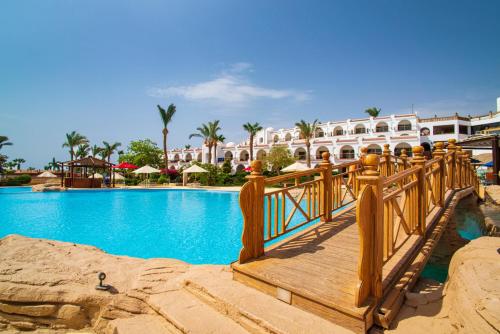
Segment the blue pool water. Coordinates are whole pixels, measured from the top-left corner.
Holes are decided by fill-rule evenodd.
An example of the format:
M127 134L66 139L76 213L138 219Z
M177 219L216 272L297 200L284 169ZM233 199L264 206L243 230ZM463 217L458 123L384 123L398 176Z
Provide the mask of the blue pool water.
M164 190L84 190L61 192L31 192L31 187L17 187L13 188L0 188L0 238L10 234L19 234L30 237L50 239L92 245L112 254L146 258L163 257L179 259L194 264L227 264L237 259L241 245L242 219L237 192L168 189ZM302 217L296 214L290 226L297 224ZM290 213L291 205L286 205L286 211Z
M0 237L10 234L19 234L31 237L52 239L77 243L93 245L113 254L146 258L161 257L177 258L192 263L228 263L237 259L241 243L242 220L238 202L238 193L188 190L116 190L78 191L34 193L30 188L0 188Z

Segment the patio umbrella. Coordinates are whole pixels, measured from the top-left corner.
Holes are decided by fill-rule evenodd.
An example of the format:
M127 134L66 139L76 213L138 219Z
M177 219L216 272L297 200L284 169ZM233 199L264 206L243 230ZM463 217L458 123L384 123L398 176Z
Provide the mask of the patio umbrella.
M48 178L53 178L57 177L56 175L48 171L46 171L44 172L37 176L37 177Z
M192 165L192 166L183 171L183 185L186 185L187 181L187 175L190 173L208 173L208 171L204 169L197 165Z
M115 172L113 174L114 179L117 180L123 180L126 178L119 173Z
M489 161L491 162L488 162L484 164L483 165L483 166L488 167L493 167L493 161Z
M286 167L281 170L281 172L293 172L310 170L312 168L307 167L305 164L298 162L293 163L293 164Z
M154 168L148 165L146 165L134 171L133 172L133 173L138 174L146 174L147 176L146 182L146 186L150 185L149 184L149 175L153 173L160 173L161 171L161 170Z
M113 168L118 169L136 169L139 167L135 165L127 162L123 162L117 165L113 166Z

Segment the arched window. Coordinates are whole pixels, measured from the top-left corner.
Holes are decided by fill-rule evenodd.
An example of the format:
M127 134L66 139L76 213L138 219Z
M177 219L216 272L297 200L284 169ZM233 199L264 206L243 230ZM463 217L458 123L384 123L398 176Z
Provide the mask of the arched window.
M261 149L259 151L258 149L256 156L257 160L263 160L266 156L267 155L265 150Z
M339 126L338 126L334 128L333 132L334 136L342 136L344 133L343 128Z
M398 131L410 131L412 128L411 122L407 120L403 120L398 123Z
M343 146L340 151L340 159L354 159L355 156L353 147L349 145L345 145L347 146Z
M324 132L322 128L318 127L315 130L315 136L316 138L323 137L324 137Z
M279 136L278 135L274 135L273 140L274 143L277 143L279 140Z
M403 149L407 150L406 151L407 156L412 156L412 149L411 145L405 142L403 142L396 145L394 151L395 155L397 156L401 155L401 150Z
M265 138L260 137L259 139L259 143L263 143L264 139Z
M379 132L388 132L389 130L388 124L385 122L380 122L376 124L376 130L374 131Z
M180 159L179 154L175 154L173 160L174 162L178 162Z
M249 155L248 151L244 150L240 152L240 161L248 161L249 159Z
M430 134L430 129L426 127L422 128L420 131L420 135L423 136L429 136Z
M226 151L224 157L225 161L231 161L233 159L233 155L231 151Z
M202 153L198 153L197 158L197 162L202 162Z
M318 160L322 159L322 154L325 152L329 152L329 150L324 146L320 146L316 151L316 159L318 159Z
M286 133L285 137L285 141L291 141L292 139L292 135L290 133Z
M306 150L304 148L300 147L296 149L294 153L294 157L299 160L306 160Z
M382 149L379 145L375 144L372 144L367 147L367 153L370 154L382 154Z
M190 162L192 160L192 156L191 153L187 153L185 156L185 160L186 162Z
M362 134L366 133L366 129L364 125L363 124L359 124L357 125L356 125L354 130L355 134Z

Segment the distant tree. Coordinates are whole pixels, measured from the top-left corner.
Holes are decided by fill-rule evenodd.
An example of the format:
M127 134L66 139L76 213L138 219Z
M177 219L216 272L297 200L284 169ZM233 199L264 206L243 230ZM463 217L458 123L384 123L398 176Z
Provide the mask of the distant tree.
M26 161L22 158L15 158L17 159L13 159L12 162L16 164L15 165L18 171L19 170L21 169L21 164L25 163Z
M379 113L380 115L381 110L380 108L372 107L365 110L365 111L369 116L374 117L378 117Z
M170 104L167 109L168 110L163 109L160 105L157 105L162 121L163 125L163 131L162 129L163 138L163 142L164 168L168 170L168 161L167 146L168 126L172 119L172 118L176 111L176 107L174 104Z
M270 169L275 172L279 173L281 169L295 162L295 160L288 148L279 146L274 146L266 156L263 161L265 169Z
M90 149L89 145L87 143L83 143L85 144L78 145L75 155L77 159L80 159L85 158L89 155Z
M198 133L194 133L189 136L189 139L196 137L203 139L203 143L208 149L208 163L212 163L212 149L216 140L217 140L219 135L218 131L222 129L219 126L220 120L216 120L212 122L208 122L208 124L203 124L197 128Z
M223 163L221 168L223 173L230 174L232 170L231 161L229 160L225 160L224 163Z
M0 167L1 167L6 166L6 164L8 159L9 158L5 155L0 154ZM0 168L0 172L1 172L1 168Z
M159 167L162 163L162 157L163 151L154 142L149 139L141 140L132 141L127 148L126 152L123 155L119 156L119 162L128 162L138 166L150 165L155 167Z
M94 144L91 148L91 153L93 157L97 157L102 151L104 149Z
M121 143L117 142L111 144L105 141L103 141L103 147L102 151L103 155L103 159L106 158L108 163L109 162L110 162L111 155L116 151L117 151L118 147L121 146Z
M307 166L311 168L311 163L310 148L311 144L310 141L314 136L317 126L318 121L317 119L312 123L308 123L303 120L300 121L295 124L298 128L300 132L301 136L301 138L305 139L305 141L307 152Z
M74 148L78 146L83 144L88 143L88 141L86 137L80 134L75 131L70 132L72 133L67 133L66 136L66 142L61 146L64 147L68 147L69 149L70 156L70 160L74 160L75 153Z
M217 149L218 143L222 143L227 139L221 134L215 137L213 141L214 149L214 163L217 164L218 162L217 153Z
M47 164L48 169L53 170L59 170L60 168L60 167L58 163L55 158L54 156L51 161Z
M190 144L186 144L185 147L185 149L190 149L191 147L191 145Z
M247 131L249 135L250 147L250 160L253 161L253 148L254 138L257 133L263 129L263 127L258 123L256 123L252 124L248 122L245 124L243 124L243 128Z
M13 143L8 141L9 140L7 136L0 136L0 149L1 149L5 146L9 146L13 145Z

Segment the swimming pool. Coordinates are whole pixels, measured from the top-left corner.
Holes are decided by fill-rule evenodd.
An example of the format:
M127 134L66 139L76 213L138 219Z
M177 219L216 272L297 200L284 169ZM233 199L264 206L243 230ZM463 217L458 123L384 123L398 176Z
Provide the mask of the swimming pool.
M224 264L236 260L241 246L242 219L239 207L237 192L186 190L84 190L61 192L31 192L30 188L0 188L0 237L10 234L19 234L30 237L43 238L92 245L100 248L109 253L145 258L162 257L175 258L191 263L214 263Z
M62 192L32 192L30 187L17 187L13 188L0 188L0 238L10 234L19 234L30 237L58 240L96 246L111 254L147 258L162 257L179 259L194 264L227 264L237 259L241 248L242 218L238 200L239 192L219 191L167 189L89 190L78 190ZM292 221L291 226L299 222L301 217L296 215ZM287 205L287 213L291 210L292 205Z

